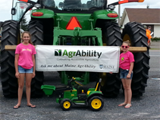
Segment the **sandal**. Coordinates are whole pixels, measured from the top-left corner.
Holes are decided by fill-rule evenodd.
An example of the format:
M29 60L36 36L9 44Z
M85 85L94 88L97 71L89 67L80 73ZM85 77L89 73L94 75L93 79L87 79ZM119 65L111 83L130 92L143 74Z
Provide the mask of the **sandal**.
M127 103L122 103L117 106L125 106L126 104Z
M20 105L17 105L13 107L13 109L17 109L20 108Z
M36 106L31 104L29 105L26 106L33 108L36 108Z
M126 104L125 108L129 108L133 105L130 104Z

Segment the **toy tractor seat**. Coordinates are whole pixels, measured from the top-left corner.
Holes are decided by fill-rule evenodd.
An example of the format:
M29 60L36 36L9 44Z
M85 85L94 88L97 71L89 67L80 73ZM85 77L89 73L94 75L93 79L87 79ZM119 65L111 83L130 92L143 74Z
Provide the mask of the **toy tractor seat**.
M73 88L72 82L74 81L76 84L81 85L80 83L74 80L74 78L70 79L72 80L69 80L67 85L65 86L61 86L63 85L56 86L56 91L61 91L62 92L66 90L73 90L74 86Z
M73 89L69 86L56 86L56 91L61 91L70 90Z
M100 80L96 82L96 84L95 88L81 87L80 86L77 90L78 96L78 100L86 100L87 98L87 97L91 91L99 91L100 90L101 78Z
M92 89L93 90L94 89L94 91L99 91L101 86L101 78L100 80L96 82L95 87L95 88L90 88L90 89L87 87L79 87L77 90L78 93L81 94L79 93L84 93L89 94L90 90Z
M83 93L87 93L87 92L89 88L87 87L82 86L84 87L79 87L77 90L78 95L79 94Z

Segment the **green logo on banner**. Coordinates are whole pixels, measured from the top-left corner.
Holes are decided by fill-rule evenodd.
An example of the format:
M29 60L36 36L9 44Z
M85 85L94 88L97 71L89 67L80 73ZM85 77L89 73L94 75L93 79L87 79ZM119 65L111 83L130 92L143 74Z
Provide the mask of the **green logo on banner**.
M61 52L62 54L61 49L56 49L55 52L55 56L61 56Z
M55 52L55 56L69 56L67 57L72 58L74 56L80 56L85 57L83 56L90 57L96 57L100 58L102 54L102 52L98 52L95 50L91 50L83 51L85 50L79 51L81 50L74 51L70 51L64 50L62 54L62 51L60 49L56 49Z

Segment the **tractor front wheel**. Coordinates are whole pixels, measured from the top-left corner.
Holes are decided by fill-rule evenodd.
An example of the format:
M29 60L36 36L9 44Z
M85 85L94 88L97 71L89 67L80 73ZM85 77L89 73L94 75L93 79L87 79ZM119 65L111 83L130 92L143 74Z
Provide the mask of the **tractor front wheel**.
M37 20L31 20L29 24L29 25L28 29L31 35L31 41L32 41L34 45L43 45L44 41L43 40L43 26L41 22ZM36 73L34 74L36 74L35 78L32 79L31 86L31 97L42 97L43 95L43 91L41 89L41 85L43 85L44 77L43 72L40 72L36 71Z
M114 22L105 22L105 24L103 28L102 27L103 40L104 46L121 46L122 42L121 34L120 30L120 26L119 28L118 24L113 21ZM118 73L112 74L107 73L103 73L102 78L103 78L101 84L101 89L104 95L104 96L109 97L116 97L118 96L121 83L121 81Z
M63 99L60 103L61 108L64 110L70 110L72 106L72 102L68 99Z
M19 30L18 27L18 22L13 20L7 20L9 21L5 21L2 26L2 32L1 49L1 57L0 61L1 65L1 80L3 93L4 97L17 97L18 95L18 81L16 77L15 76L15 70L14 63L15 55L15 51L9 51L5 50L5 45L17 45L18 41Z
M89 107L94 111L98 111L102 109L104 105L103 99L99 96L94 96L90 98L89 103Z

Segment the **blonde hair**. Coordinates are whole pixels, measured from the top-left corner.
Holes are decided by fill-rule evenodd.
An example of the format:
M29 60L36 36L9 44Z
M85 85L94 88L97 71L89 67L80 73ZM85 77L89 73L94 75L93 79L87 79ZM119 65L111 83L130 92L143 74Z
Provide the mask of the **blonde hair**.
M30 38L29 41L30 44L33 44L31 40L31 35L28 31L24 31L22 34L22 38L23 38L23 36L25 35L23 34L28 34ZM22 40L23 43L23 39Z
M125 41L124 40L122 44L125 43L129 46L130 46L130 41L128 40Z

